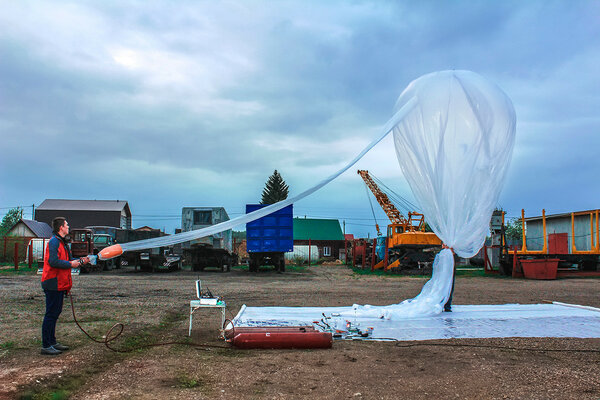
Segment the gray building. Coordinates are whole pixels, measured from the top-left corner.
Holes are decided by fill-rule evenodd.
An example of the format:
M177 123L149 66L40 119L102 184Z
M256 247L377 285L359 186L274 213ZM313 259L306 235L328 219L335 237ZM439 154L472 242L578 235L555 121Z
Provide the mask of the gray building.
M83 228L87 226L104 226L115 227L125 229L131 229L131 212L127 201L117 200L77 200L55 199L46 199L35 211L35 221L44 222L51 226L52 220L56 217L65 217L69 223L71 228Z
M574 236L572 230L572 213L555 214L546 216L547 245L549 254L572 254L573 237L575 245L577 251L587 251L592 250L599 244L597 243L598 231L597 210L573 212L573 218ZM542 216L525 218L526 238L526 246L529 251L542 250L544 244L543 227L543 220ZM556 251L556 249L567 249L566 253L562 251Z

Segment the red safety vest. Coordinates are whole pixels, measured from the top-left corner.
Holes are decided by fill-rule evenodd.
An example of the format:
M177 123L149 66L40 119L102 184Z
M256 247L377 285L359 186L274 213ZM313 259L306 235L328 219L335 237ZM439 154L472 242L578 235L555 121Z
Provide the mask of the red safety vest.
M43 271L41 281L44 288L52 290L48 287L54 285L48 280L57 279L57 290L62 291L70 291L72 285L71 268L64 269L51 267L49 264L49 242L45 251ZM69 257L69 253L64 243L59 239L58 256L60 260L70 261Z

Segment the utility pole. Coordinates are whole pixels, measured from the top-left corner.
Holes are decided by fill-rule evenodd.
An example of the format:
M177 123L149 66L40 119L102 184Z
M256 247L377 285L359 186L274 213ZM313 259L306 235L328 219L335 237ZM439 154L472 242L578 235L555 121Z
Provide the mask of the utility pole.
M32 220L35 220L35 204L32 204Z
M347 258L348 260L347 251L347 241L345 231L345 220L343 220L343 231L345 248L344 251L344 264L347 265Z

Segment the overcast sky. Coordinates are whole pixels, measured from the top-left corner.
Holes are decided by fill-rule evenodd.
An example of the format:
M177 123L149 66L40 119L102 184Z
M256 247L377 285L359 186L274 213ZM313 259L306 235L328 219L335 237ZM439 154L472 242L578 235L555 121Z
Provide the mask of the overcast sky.
M4 1L0 4L0 215L10 207L24 205L26 216L46 198L129 200L135 227L147 225L172 231L180 226L182 206L224 206L232 218L244 212L244 204L259 202L264 183L275 168L282 174L294 196L337 170L371 141L391 115L395 100L410 81L432 71L468 68L497 83L511 97L517 113L517 140L509 174L499 205L516 217L524 207L528 215L600 208L599 159L600 137L600 1L298 1L294 2L134 1ZM312 196L294 205L296 216L339 218L346 221L346 232L372 237L375 231L365 187L355 169L367 169L401 195L413 199L397 161L390 136L348 172ZM378 206L374 204L380 226L388 222Z

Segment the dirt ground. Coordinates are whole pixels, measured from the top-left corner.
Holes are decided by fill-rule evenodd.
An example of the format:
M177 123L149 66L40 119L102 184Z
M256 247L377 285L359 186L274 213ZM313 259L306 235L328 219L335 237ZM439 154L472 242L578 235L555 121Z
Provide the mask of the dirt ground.
M148 348L125 354L111 352L101 344L92 343L74 324L68 300L57 326L58 340L71 346L71 350L57 357L40 356L40 328L44 310L44 298L37 275L2 275L0 279L0 398L145 399L293 399L308 398L331 399L455 399L600 399L600 339L546 338L475 339L389 343L337 341L329 350L241 350L205 346L197 348L181 345ZM75 307L79 321L93 336L100 337L116 322L125 323L125 331L113 346L124 349L161 341L187 341L189 301L195 297L193 283L199 274L188 271L152 274L122 269L73 277ZM341 265L324 265L278 274L269 269L253 274L239 268L227 273L206 271L200 275L205 287L226 299L229 319L233 317L244 303L250 306L336 306L356 303L391 304L418 294L426 278L358 275ZM600 307L600 279L565 279L553 281L538 281L492 277L457 277L454 304L538 303L546 299ZM213 346L227 346L219 338L220 314L215 310L204 311L195 317L191 340Z

